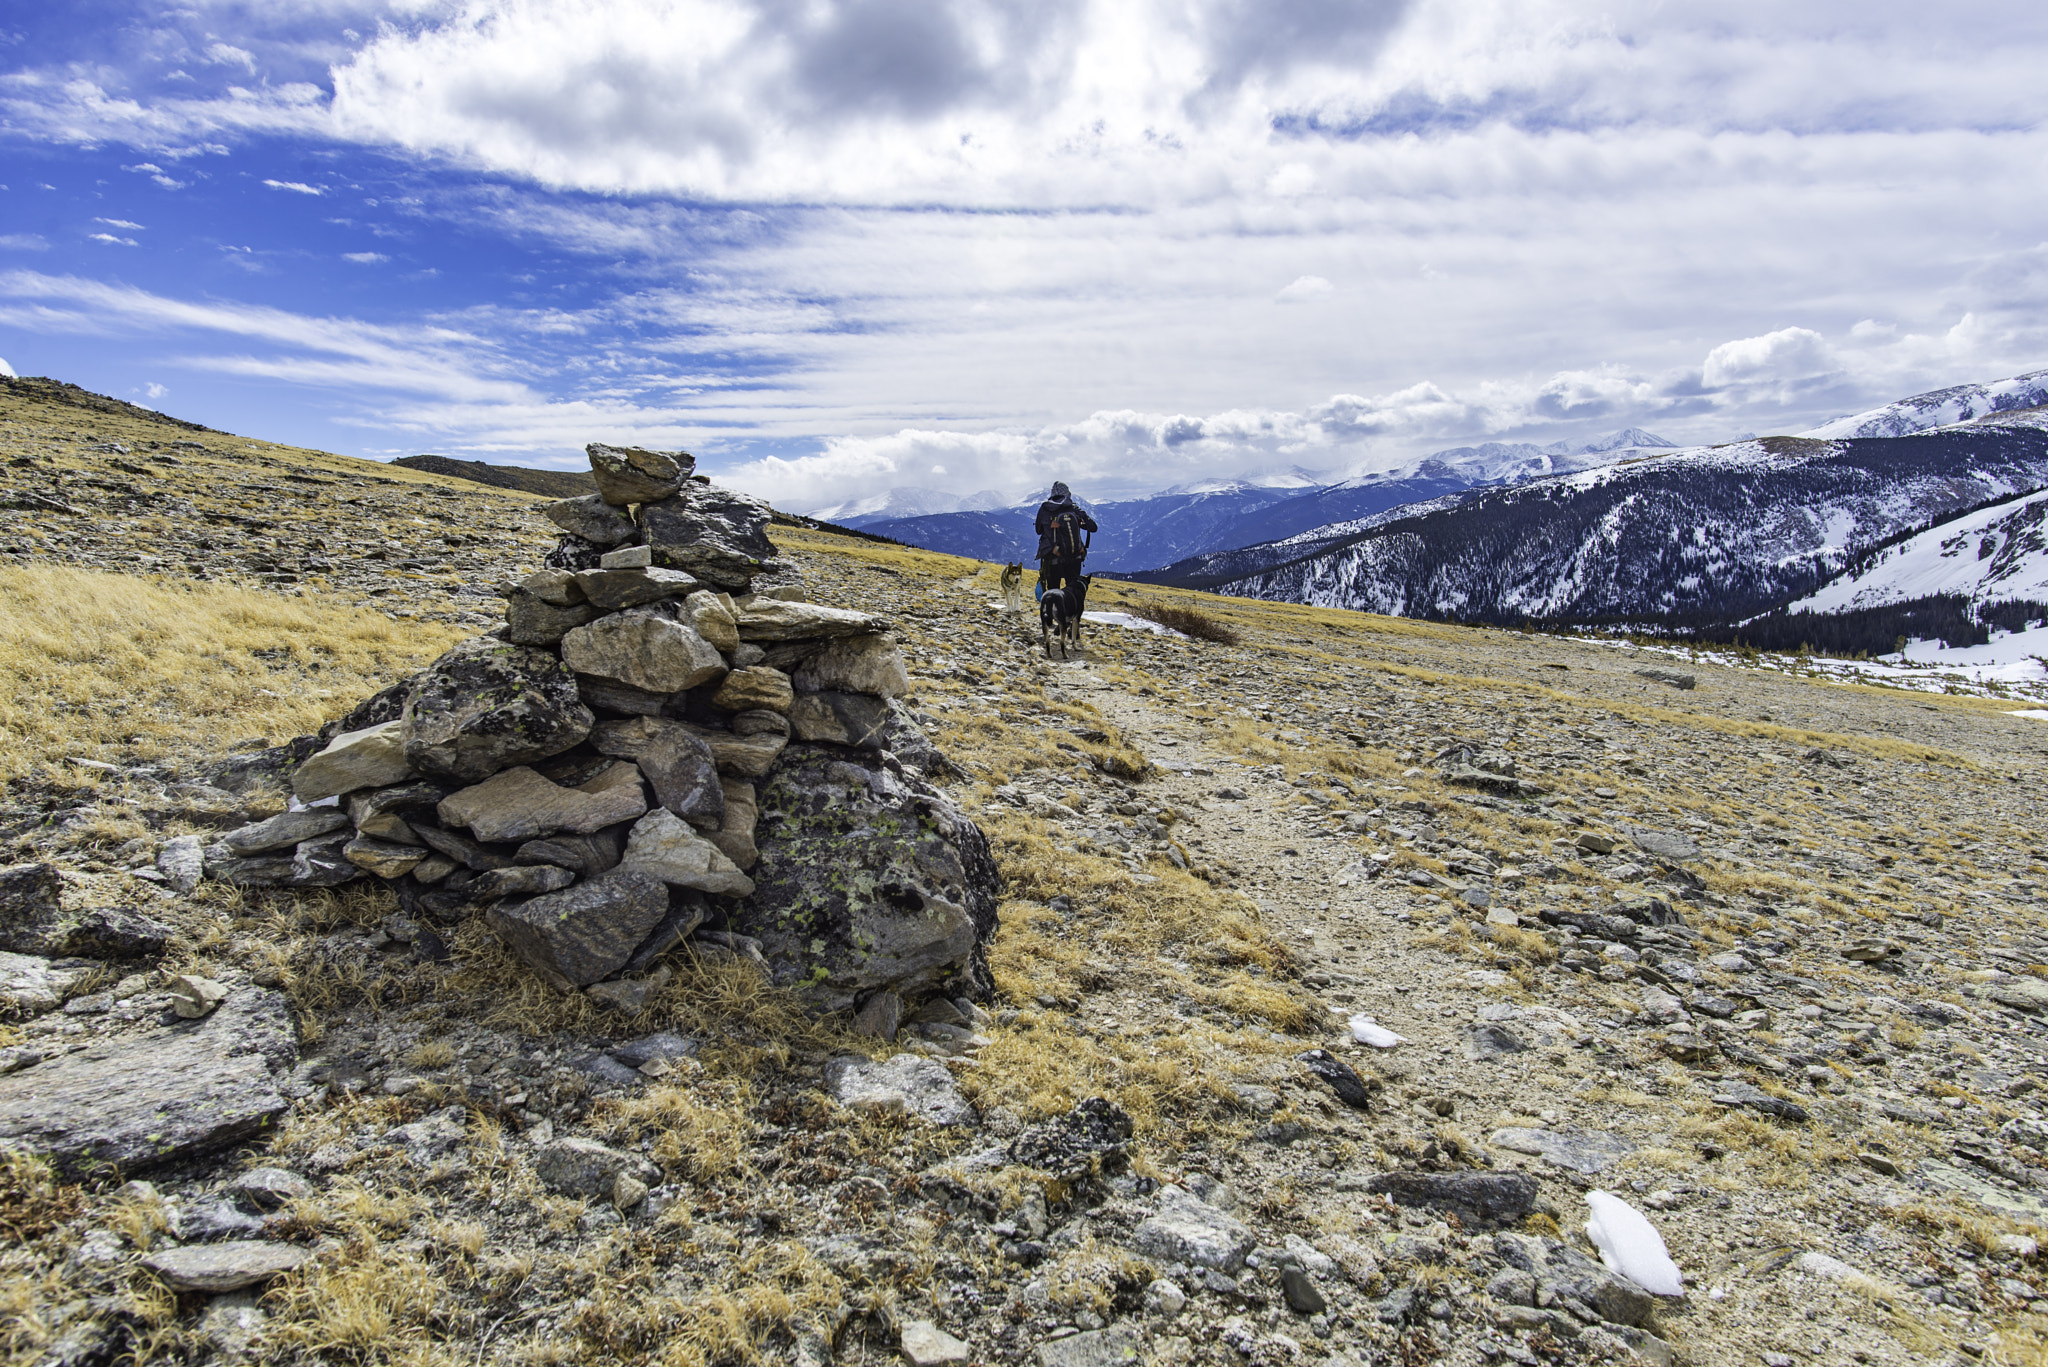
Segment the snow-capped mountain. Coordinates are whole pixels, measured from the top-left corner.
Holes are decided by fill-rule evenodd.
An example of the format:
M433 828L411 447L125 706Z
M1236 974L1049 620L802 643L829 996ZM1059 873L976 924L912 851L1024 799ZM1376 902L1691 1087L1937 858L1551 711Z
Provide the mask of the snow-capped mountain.
M920 487L898 486L858 499L805 510L802 514L821 521L858 528L877 521L1000 507L1006 501L1000 493L988 491L962 496Z
M1436 452L1395 469L1332 480L1326 474L1296 467L1178 485L1149 496L1088 505L1101 524L1088 563L1091 570L1128 573L1172 564L1190 556L1293 537L1312 529L1359 522L1392 509L1487 485L1510 483L1627 459L1670 446L1650 433L1630 429L1586 446L1491 443ZM826 518L927 549L991 560L1029 560L1037 553L1033 524L1038 498L1009 507L897 517L866 516Z
M1321 527L1284 544L1246 548L1132 577L1246 596L1415 616L1479 619L1643 620L1731 619L1767 611L1815 591L1861 553L1905 530L1998 498L2048 487L2048 431L2021 423L1974 422L1905 437L1822 441L1775 437L1718 447L1673 450L1588 471L1454 494L1389 516L1371 515L1347 528Z
M1846 438L1891 437L1962 422L1986 415L2048 405L2048 370L2041 370L1989 383L1959 385L1917 395L1858 414L1840 418L1799 434L1804 437L1823 440Z
M1981 507L1864 555L1852 569L1788 607L1792 613L1834 613L1860 610L1938 596L1957 596L1974 603L2013 600L2048 602L2048 494L2030 493Z

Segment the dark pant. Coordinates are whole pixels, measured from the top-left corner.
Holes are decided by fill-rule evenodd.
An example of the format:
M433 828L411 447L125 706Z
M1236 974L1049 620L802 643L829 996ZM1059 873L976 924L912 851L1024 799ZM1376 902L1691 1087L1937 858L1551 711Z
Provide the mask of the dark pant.
M1043 560L1039 573L1041 590L1047 591L1070 586L1079 575L1081 562L1066 560Z

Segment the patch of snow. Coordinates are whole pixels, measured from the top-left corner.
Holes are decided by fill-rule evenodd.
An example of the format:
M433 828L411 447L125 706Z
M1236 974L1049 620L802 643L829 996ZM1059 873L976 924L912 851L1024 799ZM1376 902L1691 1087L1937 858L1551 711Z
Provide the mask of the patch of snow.
M1378 1049L1389 1049L1406 1042L1405 1038L1377 1024L1372 1017L1361 1013L1350 1017L1347 1023L1356 1041Z
M1158 623L1124 613L1088 611L1083 614L1083 621L1127 629L1144 631L1180 640L1192 639Z
M1587 1200L1592 1215L1584 1227L1609 1270L1626 1277L1654 1295L1678 1297L1684 1294L1682 1274L1669 1255L1664 1240L1649 1220L1623 1199L1611 1193L1597 1190L1588 1193Z

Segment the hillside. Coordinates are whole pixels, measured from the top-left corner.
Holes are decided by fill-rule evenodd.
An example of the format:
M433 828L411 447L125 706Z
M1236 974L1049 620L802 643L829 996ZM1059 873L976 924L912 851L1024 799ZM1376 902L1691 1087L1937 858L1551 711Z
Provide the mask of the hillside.
M175 448L149 419L0 395L10 517L0 573L0 648L17 685L0 722L4 809L6 871L0 1137L46 1144L50 1079L124 1049L155 1071L77 1108L92 1119L155 1103L194 1068L241 1079L208 1104L271 1107L116 1173L8 1158L0 1191L10 1362L668 1363L970 1361L1073 1367L1106 1362L1672 1363L2029 1361L2040 1352L2048 1122L2042 1103L2048 730L2000 701L1843 687L1597 644L1099 582L1097 608L1161 599L1215 614L1243 638L1226 647L1096 624L1083 661L1053 666L998 604L997 566L794 527L773 532L813 598L887 616L910 664L909 711L951 763L938 786L985 831L1004 889L987 998L905 1022L892 1043L807 1017L714 931L675 949L636 1014L546 986L508 957L476 908L408 916L384 887L178 889L173 843L279 815L282 799L253 780L291 742L501 617L492 589L531 570L556 539L528 495L220 434ZM1606 1271L1580 1234L1591 1187L1619 1193L1662 1234L1688 1293L1661 1299ZM62 896L64 943L26 937L36 886ZM225 990L207 1020L177 1016L178 973ZM894 1058L891 1086L844 1085L867 1058ZM1354 1013L1403 1037L1386 1050L1355 1042Z
M419 455L394 459L390 464L465 480L496 488L509 489L558 499L584 496L596 491L596 484L587 472L545 470L525 467L494 465L480 461L463 461L435 455Z
M1775 438L1635 460L1617 466L1444 500L1344 532L1303 552L1283 543L1139 578L1238 595L1433 617L1492 620L1685 622L1740 620L1816 590L1858 554L1904 529L1998 496L2048 485L2048 433L2032 426L1967 425L1897 438L1825 442Z

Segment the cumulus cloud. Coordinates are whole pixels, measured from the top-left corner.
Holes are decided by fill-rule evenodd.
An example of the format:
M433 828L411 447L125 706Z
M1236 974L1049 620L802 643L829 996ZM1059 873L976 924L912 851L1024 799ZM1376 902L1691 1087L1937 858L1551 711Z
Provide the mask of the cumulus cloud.
M1789 327L1762 335L1723 343L1709 352L1702 370L1703 383L1712 388L1740 385L1788 385L1822 378L1838 372L1841 366L1826 338L1806 327Z
M17 378L16 372L5 358L0 358L0 375L9 378Z
M1301 275L1280 290L1275 297L1278 302L1301 302L1332 293L1334 287L1328 279L1314 275Z

